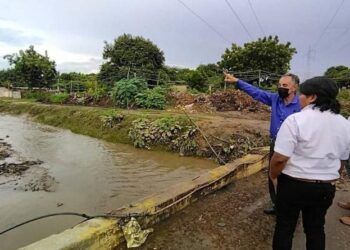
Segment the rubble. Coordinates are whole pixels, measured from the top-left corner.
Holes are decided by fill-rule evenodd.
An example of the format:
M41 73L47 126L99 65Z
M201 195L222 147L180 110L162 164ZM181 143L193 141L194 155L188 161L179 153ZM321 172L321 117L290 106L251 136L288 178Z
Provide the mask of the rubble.
M210 97L210 101L213 107L215 107L217 111L239 111L260 112L267 112L269 111L267 107L259 102L254 100L249 96L243 92L239 90L228 90L224 91L214 92Z

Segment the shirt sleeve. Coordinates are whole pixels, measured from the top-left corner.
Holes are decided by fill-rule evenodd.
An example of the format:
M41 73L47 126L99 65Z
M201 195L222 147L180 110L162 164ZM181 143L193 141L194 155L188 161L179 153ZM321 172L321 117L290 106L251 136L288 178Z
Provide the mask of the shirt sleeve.
M261 102L269 106L273 105L272 104L272 97L274 94L267 91L261 90L261 89L254 86L241 80L237 80L239 81L236 84L237 88L245 92L249 95L256 100Z
M297 144L297 140L299 132L297 124L294 115L291 115L283 122L281 127L277 135L276 141L275 144L274 151L285 156L290 157L291 157L295 149Z

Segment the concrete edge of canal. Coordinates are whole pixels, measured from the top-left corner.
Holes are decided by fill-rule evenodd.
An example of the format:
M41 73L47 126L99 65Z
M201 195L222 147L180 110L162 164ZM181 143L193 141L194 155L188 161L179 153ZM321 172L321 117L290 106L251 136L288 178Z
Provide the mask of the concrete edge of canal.
M144 214L145 216L137 218L137 220L143 228L147 228L167 218L171 215L183 209L200 198L221 188L229 184L235 180L249 176L258 172L267 166L268 162L268 148L264 148L259 154L249 154L228 164L216 168L189 181L182 182L172 186L165 190L145 198L126 207L123 207L112 212L112 214ZM80 224L59 234L55 234L22 248L27 250L68 249L112 249L116 247L125 240L119 225L122 219L113 219L95 218Z

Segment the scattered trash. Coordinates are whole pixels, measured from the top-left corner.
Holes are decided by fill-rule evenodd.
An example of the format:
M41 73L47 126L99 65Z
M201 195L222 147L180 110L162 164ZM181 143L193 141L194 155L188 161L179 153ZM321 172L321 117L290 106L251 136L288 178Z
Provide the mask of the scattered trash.
M135 248L141 246L146 240L149 233L154 232L152 228L144 230L140 229L142 228L133 216L131 219L126 225L122 227L123 233L127 243L127 248Z

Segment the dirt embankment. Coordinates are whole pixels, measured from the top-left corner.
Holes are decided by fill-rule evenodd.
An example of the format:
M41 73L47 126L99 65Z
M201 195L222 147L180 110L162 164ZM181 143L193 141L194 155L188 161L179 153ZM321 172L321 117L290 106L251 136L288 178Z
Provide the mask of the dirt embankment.
M269 199L267 191L266 181L267 175L266 171L262 171L257 174L244 179L239 180L217 192L201 199L187 208L154 227L154 233L151 234L144 245L138 249L191 249L195 250L212 249L238 249L242 250L265 249L271 249L271 245L274 226L274 216L266 216L263 212L263 208L269 205ZM119 249L126 249L125 243Z
M11 188L15 190L26 191L42 191L51 192L55 191L57 183L55 179L47 173L49 171L45 168L40 166L43 162L39 160L31 160L23 159L16 151L12 149L11 145L0 138L0 185L6 188Z
M71 130L73 132L90 136L112 142L124 143L154 150L166 150L176 152L185 155L197 156L216 159L215 155L198 129L196 125L202 130L220 158L226 162L237 158L255 149L268 144L268 135L269 113L265 112L235 111L217 112L209 114L205 113L184 114L183 111L175 110L160 111L150 110L124 110L112 108L86 107L38 104L25 101L18 101L0 100L0 112L4 112L17 115L28 115L38 122ZM137 133L129 133L134 129ZM164 135L160 137L160 132Z

